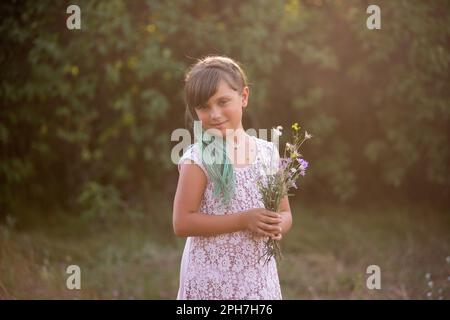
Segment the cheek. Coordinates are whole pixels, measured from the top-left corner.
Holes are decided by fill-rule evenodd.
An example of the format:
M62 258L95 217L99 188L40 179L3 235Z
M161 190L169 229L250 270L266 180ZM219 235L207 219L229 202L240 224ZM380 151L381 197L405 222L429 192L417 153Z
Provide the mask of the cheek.
M225 114L227 118L235 120L240 119L241 115L242 115L242 111L240 107L239 108L235 108L231 109L231 108L226 111Z
M236 113L236 108L234 106L230 105L228 106L224 108L223 107L222 113L229 118L234 116Z
M205 112L200 112L196 111L196 114L198 118L200 121L204 121L207 117Z

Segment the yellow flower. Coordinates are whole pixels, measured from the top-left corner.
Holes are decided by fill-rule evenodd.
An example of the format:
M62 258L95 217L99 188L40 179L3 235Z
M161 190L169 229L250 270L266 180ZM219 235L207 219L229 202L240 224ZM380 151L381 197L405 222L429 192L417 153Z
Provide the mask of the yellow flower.
M154 33L156 29L156 26L153 24L148 24L146 27L147 32L150 33Z
M300 125L299 127L298 123L295 123L291 126L293 130L294 129L296 131L298 131L300 129Z
M134 69L136 66L138 61L137 57L133 56L131 56L128 60L127 62L128 66L130 69Z
M72 66L70 72L71 70L71 72L73 76L77 76L79 72L79 70L78 66Z

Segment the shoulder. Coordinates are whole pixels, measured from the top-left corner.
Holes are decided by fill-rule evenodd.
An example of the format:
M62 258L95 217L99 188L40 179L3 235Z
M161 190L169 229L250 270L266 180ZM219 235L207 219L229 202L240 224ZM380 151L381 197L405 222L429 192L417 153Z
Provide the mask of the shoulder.
M273 142L262 139L256 138L256 142L258 146L258 150L259 158L261 162L264 169L267 170L271 170L268 172L275 172L278 168L280 160L279 150L278 149L278 145Z
M278 147L274 142L268 141L267 140L256 137L254 137L258 148L259 148L259 150L266 154L270 154L275 153L279 154L278 149Z
M179 164L183 162L183 160L189 159L194 160L193 158L199 158L200 153L199 152L199 148L198 144L194 143L185 148L182 156L179 161Z
M194 143L187 147L185 151L182 156L178 162L178 171L182 170L181 169L181 165L184 164L190 164L197 165L203 171L207 178L208 176L206 169L203 164L201 158L200 148L198 144Z
M256 142L260 145L267 146L269 146L274 143L269 141L268 141L265 139L259 138L255 136L253 136Z

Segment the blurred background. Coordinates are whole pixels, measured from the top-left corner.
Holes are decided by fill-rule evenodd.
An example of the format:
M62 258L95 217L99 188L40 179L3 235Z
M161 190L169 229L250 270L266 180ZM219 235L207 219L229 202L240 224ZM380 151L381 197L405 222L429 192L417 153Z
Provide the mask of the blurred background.
M180 261L185 239L175 237L172 228L172 204L178 177L177 166L170 161L171 150L177 143L169 140L173 130L184 127L183 78L186 68L204 55L227 55L239 61L250 78L250 99L243 127L261 129L282 125L286 136L291 123L297 122L315 137L305 144L303 156L311 165L291 201L294 226L282 242L284 258L278 267L284 299L450 299L449 127L450 95L450 2L441 1L286 0L214 1L196 0L148 1L6 1L0 3L0 299L176 299ZM66 289L66 267L73 264L81 267L81 290ZM381 290L368 290L366 268L373 263L381 268ZM77 4L81 10L81 30L69 30L66 25L68 5ZM381 10L381 30L369 30L366 25L368 5L377 4Z

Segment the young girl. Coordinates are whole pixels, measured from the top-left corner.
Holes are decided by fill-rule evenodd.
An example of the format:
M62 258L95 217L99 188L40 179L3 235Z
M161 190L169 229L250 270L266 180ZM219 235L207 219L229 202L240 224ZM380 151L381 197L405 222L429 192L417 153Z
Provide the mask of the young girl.
M187 239L181 262L180 283L177 299L282 299L276 263L273 258L267 263L261 258L265 251L265 241L269 236L279 241L291 226L292 220L288 198L283 199L280 206L280 212L272 212L265 209L256 183L273 157L279 154L274 144L246 134L242 126L243 109L247 107L249 94L246 77L240 66L229 57L213 56L202 59L192 66L185 78L186 115L188 120L201 121L202 130L215 129L221 136L226 138L232 135L232 139L227 139L223 149L225 162L220 165L205 161L205 155L208 151L202 141L192 144L183 155L178 163L179 179L173 207L173 227L176 235Z

